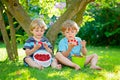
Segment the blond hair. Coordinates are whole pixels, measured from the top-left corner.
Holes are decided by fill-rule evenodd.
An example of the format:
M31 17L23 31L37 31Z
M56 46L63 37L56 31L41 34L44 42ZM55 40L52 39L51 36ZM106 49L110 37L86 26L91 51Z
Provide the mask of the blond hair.
M69 29L76 30L77 30L77 33L79 31L79 27L76 22L75 22L71 20L66 20L62 25L62 32L64 33L66 29L71 30Z
M34 27L38 27L39 29L39 27L46 30L47 28L47 26L43 20L39 18L37 18L33 20L30 25L30 31L34 31L32 30L36 28Z

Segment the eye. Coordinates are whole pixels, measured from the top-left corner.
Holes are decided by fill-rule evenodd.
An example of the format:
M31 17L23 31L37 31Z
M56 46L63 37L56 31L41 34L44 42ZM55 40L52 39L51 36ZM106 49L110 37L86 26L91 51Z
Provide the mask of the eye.
M68 33L70 32L65 32Z
M37 32L40 30L35 30Z
M75 33L75 30L74 30L72 31L71 32L71 33Z
M41 28L41 32L44 32L46 30L42 29Z

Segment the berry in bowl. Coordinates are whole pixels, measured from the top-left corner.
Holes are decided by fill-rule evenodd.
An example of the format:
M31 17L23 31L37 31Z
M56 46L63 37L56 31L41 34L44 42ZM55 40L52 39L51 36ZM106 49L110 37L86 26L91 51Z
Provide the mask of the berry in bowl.
M50 66L52 57L50 53L44 50L40 50L36 52L35 52L33 56L34 60L37 64L42 65L43 67L47 67Z

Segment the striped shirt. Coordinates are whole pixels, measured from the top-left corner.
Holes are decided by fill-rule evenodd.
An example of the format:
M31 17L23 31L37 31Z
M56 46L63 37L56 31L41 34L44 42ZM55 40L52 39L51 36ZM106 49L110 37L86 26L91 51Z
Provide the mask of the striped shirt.
M34 46L34 44L38 44L40 42L36 41L33 37L32 37L28 38L28 39L25 43L23 48L24 50L28 49L32 49ZM49 48L53 50L53 48L51 44L47 38L46 37L42 37L40 41L41 42L46 42ZM46 50L43 45L37 50Z

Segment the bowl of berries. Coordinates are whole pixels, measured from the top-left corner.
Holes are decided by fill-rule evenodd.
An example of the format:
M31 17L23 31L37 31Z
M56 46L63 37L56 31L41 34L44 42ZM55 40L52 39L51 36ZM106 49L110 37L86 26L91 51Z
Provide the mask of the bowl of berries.
M42 65L43 67L47 67L50 66L52 57L50 53L44 50L40 50L36 52L35 52L33 56L34 60L37 64Z

